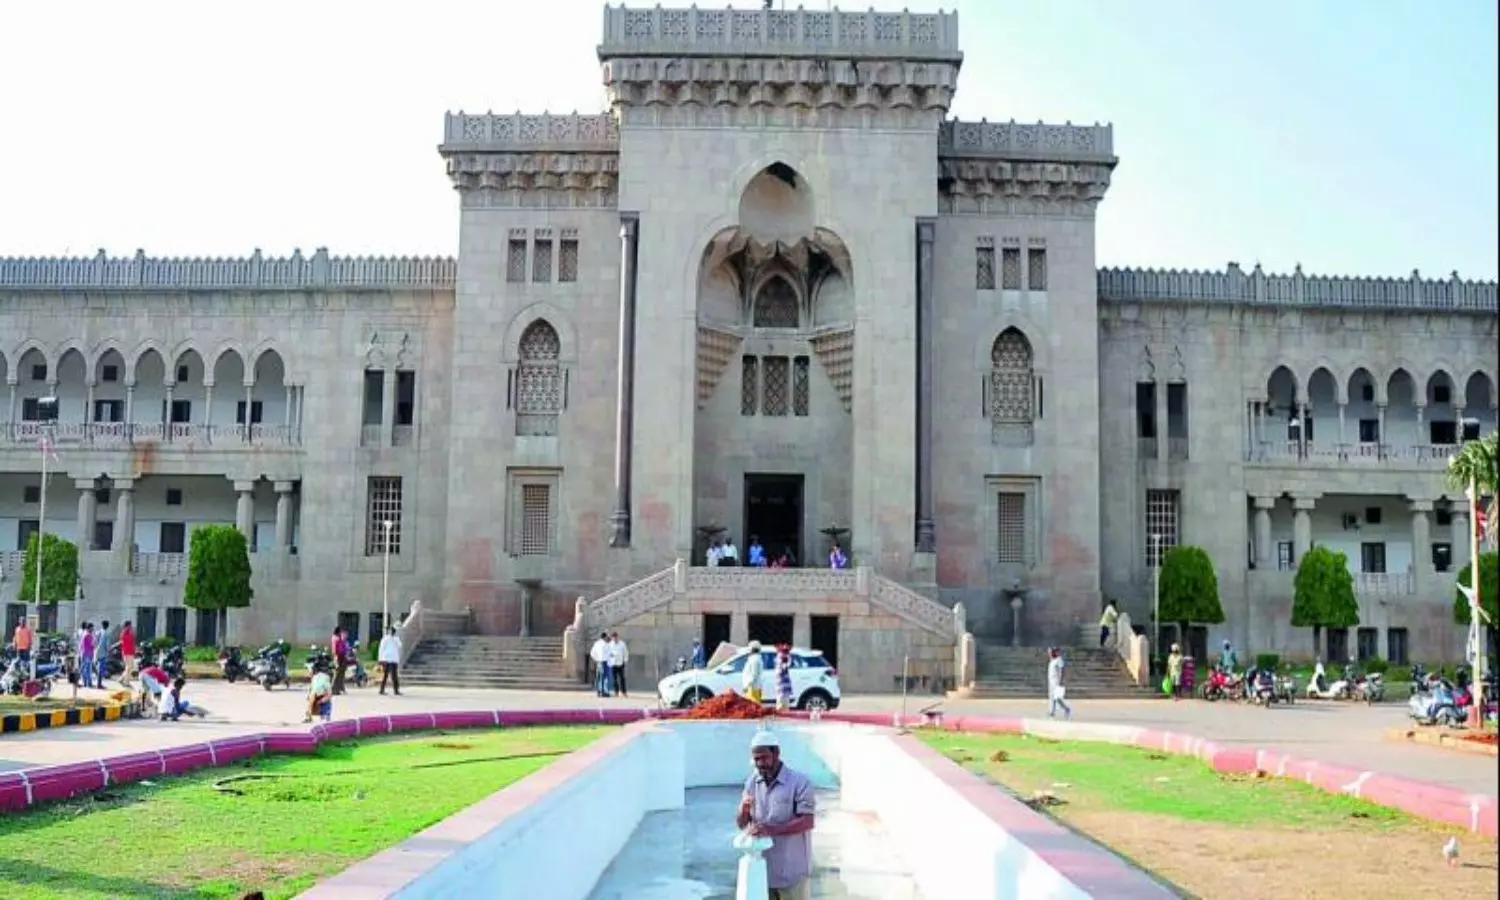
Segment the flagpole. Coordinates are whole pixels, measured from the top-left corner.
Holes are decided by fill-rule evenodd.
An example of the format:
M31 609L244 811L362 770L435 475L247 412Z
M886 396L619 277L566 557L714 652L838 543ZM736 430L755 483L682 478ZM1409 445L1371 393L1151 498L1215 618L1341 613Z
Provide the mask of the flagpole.
M1483 611L1481 601L1481 552L1479 506L1480 501L1477 478L1472 475L1466 492L1469 503L1470 526L1470 607L1474 648L1475 670L1473 674L1473 696L1478 728L1482 729L1485 721L1485 687L1487 635L1483 620Z

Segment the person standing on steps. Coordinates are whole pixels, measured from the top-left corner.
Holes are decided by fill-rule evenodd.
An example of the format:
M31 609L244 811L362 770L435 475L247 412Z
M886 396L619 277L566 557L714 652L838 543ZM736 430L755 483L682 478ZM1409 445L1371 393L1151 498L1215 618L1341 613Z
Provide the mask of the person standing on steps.
M1099 623L1100 629L1100 648L1106 647L1119 619L1119 613L1114 600L1109 600L1104 609Z
M1053 718L1060 708L1064 714L1065 719L1071 719L1071 708L1065 700L1066 690L1064 682L1064 676L1065 664L1061 650L1055 646L1048 650L1049 658L1047 676L1049 699L1048 718Z
M391 683L394 695L400 696L398 671L402 649L401 641L394 626L387 626L386 633L381 639L378 650L378 659L382 672L379 693L384 696L388 679Z
M609 648L609 666L612 678L613 695L624 697L628 696L626 673L626 667L629 657L627 646L617 631L612 633Z

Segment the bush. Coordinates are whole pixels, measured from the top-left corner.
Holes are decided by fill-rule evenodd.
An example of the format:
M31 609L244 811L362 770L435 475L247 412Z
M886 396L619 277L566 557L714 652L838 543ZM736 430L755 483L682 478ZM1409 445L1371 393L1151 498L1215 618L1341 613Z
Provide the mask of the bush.
M209 646L194 645L184 649L184 660L194 662L217 662L218 658L218 648Z
M1379 674L1384 675L1389 669L1389 663L1378 656L1375 656L1363 663L1366 674Z
M178 643L172 636L159 636L147 642L147 646L158 651L165 650L178 645Z
M1269 653L1263 653L1255 655L1255 664L1257 669L1274 671L1279 667L1281 660L1279 654Z

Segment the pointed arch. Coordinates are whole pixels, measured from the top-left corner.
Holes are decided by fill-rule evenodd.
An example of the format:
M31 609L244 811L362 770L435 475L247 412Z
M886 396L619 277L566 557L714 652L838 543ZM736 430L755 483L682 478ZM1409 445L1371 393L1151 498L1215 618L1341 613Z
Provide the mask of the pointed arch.
M55 361L45 344L33 339L29 339L17 345L13 356L11 356L11 370L7 376L11 384L20 381L20 373L27 356L33 352L37 353L41 358L42 364L46 365L49 378L55 367Z
M139 372L141 363L152 356L159 363L161 370L165 372L168 352L160 343L151 339L140 343L126 358L127 362L126 373L126 386L133 387L138 385Z
M1019 328L1011 326L1001 331L992 344L990 351L990 392L988 409L992 424L997 429L1024 427L1029 430L1036 417L1035 400L1035 356L1031 342Z
M752 326L759 328L795 329L801 326L802 300L793 281L780 271L773 271L761 280L756 288L752 306Z
M561 362L561 341L557 330L545 318L536 318L522 331L518 345L514 397L517 436L555 436L564 401L565 383Z

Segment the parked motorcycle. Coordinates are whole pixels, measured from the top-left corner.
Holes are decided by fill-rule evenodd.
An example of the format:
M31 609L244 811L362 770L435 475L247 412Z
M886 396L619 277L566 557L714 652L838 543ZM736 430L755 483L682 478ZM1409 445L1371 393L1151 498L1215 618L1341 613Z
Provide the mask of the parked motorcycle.
M1228 698L1238 699L1241 691L1242 680L1219 668L1215 667L1210 670L1201 690L1201 695L1204 700L1214 702Z
M364 687L368 680L368 675L359 661L357 651L358 643L351 643L351 652L344 662L345 670L344 675L345 681L354 683L356 687ZM331 652L323 646L311 646L309 650L309 656L305 665L309 675L320 670L332 673L333 669L333 660Z
M1289 705L1294 704L1297 687L1295 677L1288 675L1276 677L1275 681L1277 700Z
M1467 717L1465 710L1458 705L1452 684L1443 679L1438 679L1435 683L1429 680L1423 683L1423 687L1409 699L1409 715L1421 725L1444 725L1455 728L1462 727Z
M1276 680L1273 672L1266 670L1259 670L1254 681L1251 696L1253 702L1268 709L1277 702Z
M250 677L250 671L243 658L242 652L239 647L227 647L220 650L218 661L222 677L232 684L241 678Z
M185 665L184 648L179 644L175 644L160 652L159 656L153 663L159 667L174 678L185 676Z
M1354 699L1363 700L1368 704L1383 702L1385 691L1385 686L1382 673L1371 673L1370 674L1356 678L1353 687Z
M282 684L290 689L291 685L286 659L290 646L282 641L276 641L259 649L252 658L248 667L247 675L250 679L259 683L266 691L270 691L275 685Z

